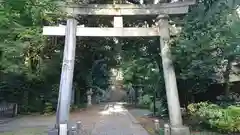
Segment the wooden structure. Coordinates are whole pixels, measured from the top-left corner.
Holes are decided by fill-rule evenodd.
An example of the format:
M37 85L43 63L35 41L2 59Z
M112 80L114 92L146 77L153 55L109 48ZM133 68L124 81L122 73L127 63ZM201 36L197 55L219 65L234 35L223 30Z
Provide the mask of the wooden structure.
M57 123L56 130L62 135L67 135L67 127L68 122L70 102L72 88L72 84L74 65L75 56L76 40L76 36L104 37L124 37L155 36L159 36L160 42L161 52L165 83L167 94L168 106L170 119L171 129L171 135L189 135L189 129L182 125L182 120L180 107L176 80L175 73L171 58L171 54L168 42L170 38L169 23L168 19L169 15L176 14L185 14L188 12L189 6L194 4L196 2L193 0L187 0L179 2L171 3L166 3L147 5L116 4L112 5L78 5L71 3L61 3L60 6L68 15L67 26L52 27L46 26L43 29L43 35L65 36L64 58L63 59L62 71L60 85L59 100L58 104ZM114 22L114 28L102 28L77 26L77 21L74 19L77 15L102 15L113 16ZM127 15L158 15L156 27L150 28L139 28L131 27L123 28L123 17Z

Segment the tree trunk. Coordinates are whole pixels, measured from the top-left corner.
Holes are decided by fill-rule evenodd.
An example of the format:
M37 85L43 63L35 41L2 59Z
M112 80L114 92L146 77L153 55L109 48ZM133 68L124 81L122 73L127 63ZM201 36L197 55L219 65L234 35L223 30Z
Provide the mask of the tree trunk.
M228 63L227 63L225 72L223 74L225 86L224 84L225 89L224 87L225 92L224 90L226 98L228 95L229 97L231 84L230 79L230 75L232 67L232 59L229 58L228 61Z
M78 105L81 104L81 94L79 89L76 89L75 93L76 91L75 98L76 102L74 102Z

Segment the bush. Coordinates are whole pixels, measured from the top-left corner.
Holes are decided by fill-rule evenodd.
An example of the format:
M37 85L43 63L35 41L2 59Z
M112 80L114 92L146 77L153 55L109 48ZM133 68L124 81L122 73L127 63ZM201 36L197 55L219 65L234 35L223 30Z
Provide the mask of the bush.
M140 102L138 103L140 107L148 108L152 101L152 96L151 96L147 94L145 95L141 97L140 96L138 101Z
M48 102L47 103L46 101L45 106L43 111L44 115L49 115L53 114L53 107L52 103Z
M224 107L232 105L240 105L240 95L237 93L232 92L232 93L229 94L229 96L221 95L217 97L218 102L217 102L219 105Z
M238 106L230 106L226 108L224 108L220 106L215 104L211 104L206 102L199 102L201 103L192 104L188 105L188 111L191 116L199 121L199 124L201 124L207 125L211 128L221 132L226 132L230 133L236 132L240 132L240 107Z
M167 112L167 107L165 106L163 101L162 100L158 100L157 102L156 100L156 115L159 116L165 116ZM153 113L154 109L154 105L153 101L150 105L150 109Z

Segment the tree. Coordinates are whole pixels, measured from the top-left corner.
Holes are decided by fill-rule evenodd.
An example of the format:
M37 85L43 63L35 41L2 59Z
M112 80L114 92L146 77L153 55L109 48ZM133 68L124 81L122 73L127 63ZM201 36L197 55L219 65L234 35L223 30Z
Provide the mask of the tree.
M229 1L220 1L216 0L211 2L203 1L198 3L198 6L192 9L192 12L189 13L185 19L186 24L183 28L183 32L177 38L174 42L172 49L175 55L175 63L177 67L179 75L178 78L183 81L187 82L189 86L188 90L197 92L200 90L206 89L209 85L217 82L218 80L216 74L219 74L219 69L222 69L227 66L226 70L223 70L220 74L224 74L224 79L227 85L229 82L229 74L231 69L229 65L235 60L239 58L239 46L238 42L240 29L235 27L239 24L239 18L236 14L236 10L235 10L230 6ZM228 91L228 86L226 86L226 91Z

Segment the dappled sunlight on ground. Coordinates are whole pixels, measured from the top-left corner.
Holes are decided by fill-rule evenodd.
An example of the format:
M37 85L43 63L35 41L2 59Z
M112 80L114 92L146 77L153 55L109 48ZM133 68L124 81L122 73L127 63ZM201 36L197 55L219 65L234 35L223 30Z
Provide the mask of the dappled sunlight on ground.
M122 102L118 102L113 104L108 104L105 106L103 111L99 112L100 115L105 115L120 114L126 114L127 110L122 106L126 103Z
M128 110L124 108L124 102L119 102L115 103L105 103L97 105L92 106L82 110L77 110L71 113L70 118L71 126L75 126L76 122L81 121L82 124L81 135L148 135L145 129L141 127L141 125L137 123L135 119L129 114ZM47 135L48 129L54 125L55 121L55 116L26 116L10 122L3 125L0 124L0 135ZM2 128L2 133L1 131Z

